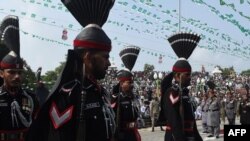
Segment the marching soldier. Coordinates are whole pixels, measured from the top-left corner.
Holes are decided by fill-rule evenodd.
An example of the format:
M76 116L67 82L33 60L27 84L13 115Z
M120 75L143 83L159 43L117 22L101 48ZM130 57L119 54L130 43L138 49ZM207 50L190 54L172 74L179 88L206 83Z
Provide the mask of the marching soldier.
M152 132L154 132L154 128L156 124L156 120L158 119L160 108L160 103L157 96L156 95L153 99L152 101L151 99L150 106L150 112L151 122ZM160 126L161 131L163 131L165 130L161 127L163 126Z
M203 133L208 133L207 119L208 113L208 98L207 93L205 93L203 94L203 98L201 102L201 103L200 107L201 105L202 117L202 121Z
M104 31L101 27L106 22L110 10L114 4L114 0L97 0L93 1L81 0L62 0L63 3L71 13L84 28L77 36L74 42L74 50L69 50L66 63L49 97L43 106L37 117L37 119L31 127L27 137L27 141L112 141L115 130L115 125L114 116L115 116L111 107L110 96L104 88L100 85L98 81L104 78L107 70L110 65L109 56L111 49L111 41Z
M140 50L140 48L132 46L130 46L125 48L120 52L120 56L123 62L127 69L121 70L119 71L117 75L119 82L119 84L114 87L112 97L112 106L116 114L116 121L117 127L115 139L117 141L141 141L141 138L137 128L137 119L139 116L139 109L135 95L133 91L133 75L131 71L135 63Z
M10 15L12 16L8 16L2 21L0 29L0 47L10 51L8 52L10 53L4 52L8 55L1 56L0 69L0 75L3 80L3 84L0 88L0 141L24 141L28 130L31 124L35 118L37 111L38 113L39 104L35 94L22 88L22 83L24 67L24 63L20 56L20 50L19 27L19 22L18 17ZM4 55L3 52L1 52L1 55Z
M226 99L226 95L223 94L225 93L220 93L224 95L221 95L220 102L221 107L220 111L222 123L225 124L226 112L225 111Z
M229 92L227 94L227 99L225 105L226 116L228 120L229 125L235 125L235 120L237 109L237 102L233 96L231 91L229 87L228 90L229 88Z
M220 128L220 100L215 94L215 85L212 81L208 81L207 84L209 88L208 92L209 96L208 105L208 112L207 125L209 126L210 134L208 137L214 137L219 138Z
M239 109L240 119L240 123L243 125L250 125L250 102L248 94L249 95L249 86L247 85L245 86L247 93L247 94L244 94L242 98L242 101L240 102Z
M171 73L166 76L163 80L161 86L161 91L162 95L161 100L161 110L159 119L159 123L163 123L166 122L166 126L165 141L184 141L188 140L197 141L203 141L197 129L196 121L194 116L195 108L191 101L189 94L189 89L187 88L190 84L191 78L191 66L187 60L197 45L200 39L200 37L194 34L186 33L177 33L169 38L168 41L170 42L171 46L179 58L179 59L174 65Z

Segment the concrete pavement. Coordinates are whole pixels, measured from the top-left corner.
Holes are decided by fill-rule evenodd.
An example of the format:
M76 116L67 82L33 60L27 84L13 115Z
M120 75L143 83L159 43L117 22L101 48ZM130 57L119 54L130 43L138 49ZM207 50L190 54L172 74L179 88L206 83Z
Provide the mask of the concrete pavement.
M151 128L145 128L139 129L140 134L142 139L142 141L164 141L164 139L165 131L161 131L160 128L161 127L155 127L155 131L153 132L152 133ZM224 130L224 126L223 122L221 125L221 133L219 138L218 139L214 138L207 138L208 134L206 134L202 133L202 129L201 120L198 120L196 121L198 130L204 141L224 141L224 135L223 128ZM237 119L236 122L236 124L239 124L239 119ZM227 123L228 122L224 123L227 124Z

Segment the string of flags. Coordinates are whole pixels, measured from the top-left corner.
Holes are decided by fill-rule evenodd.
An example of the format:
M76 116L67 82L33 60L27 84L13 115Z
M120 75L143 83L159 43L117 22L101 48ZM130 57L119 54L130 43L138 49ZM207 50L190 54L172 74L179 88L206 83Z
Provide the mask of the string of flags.
M120 12L125 13L118 16L124 17L128 15L129 21L133 24L129 24L125 22L112 19L107 20L107 24L126 31L131 31L136 32L139 34L147 34L157 39L165 39L171 34L178 31L178 27L179 25L177 21L178 17L178 12L177 8L171 9L166 9L164 5L159 4L155 1L149 0L135 0L131 1L123 0L117 0L117 4L118 8L114 9L114 14L119 10ZM238 40L234 39L231 35L225 33L219 29L212 27L207 23L193 18L181 17L182 22L192 26L202 31L202 35L201 35L203 42L199 47L208 50L212 52L218 52L246 59L250 59L250 44L245 42L244 40ZM219 18L233 25L239 29L244 36L249 37L250 33L249 29L236 19L235 14L247 20L250 20L249 14L245 13L237 6L236 2L230 2L224 0L220 0L220 6L226 7L234 12L233 14L229 13L224 13L219 9L208 3L203 0L192 0L193 4L198 4L206 7ZM69 32L77 32L81 30L80 26L70 22L59 21L48 17L44 15L38 15L37 13L24 11L19 11L15 9L8 9L0 8L0 12L11 13L22 16L24 18L28 18L33 21L38 21L49 26L54 26L62 28L62 35L61 37L62 41L60 41L49 39L43 41L47 41L57 43L64 44L64 41L67 41ZM57 2L50 0L21 0L25 3L31 5L42 6L40 7L51 9L62 12L68 12L66 8L59 2ZM156 51L152 51L144 50L147 54L158 57L158 63L160 63L160 53ZM193 32L192 28L188 27L181 27L181 31ZM246 4L250 5L249 0L239 0L241 1L236 1L240 4ZM44 37L35 34L34 38L45 39ZM139 28L142 26L147 28ZM66 47L70 44L65 44Z

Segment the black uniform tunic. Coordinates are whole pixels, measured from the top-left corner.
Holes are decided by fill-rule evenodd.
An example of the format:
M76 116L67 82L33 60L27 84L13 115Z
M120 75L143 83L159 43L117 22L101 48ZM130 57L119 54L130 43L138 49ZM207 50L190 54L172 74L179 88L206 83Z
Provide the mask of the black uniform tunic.
M185 88L184 88L182 92L182 96L180 96L179 89L177 85L175 85L169 88L168 88L166 92L163 96L163 106L165 114L167 121L165 137L165 141L202 141L202 139L198 132L196 123L194 115L194 108L192 105L189 95L188 96L189 90ZM181 99L182 101L182 106L181 103Z
M114 114L110 104L108 95L105 90L94 82L86 78L82 87L79 82L76 80L65 84L57 91L51 95L49 99L44 105L34 124L31 127L31 129L28 135L28 141L76 141L79 132L85 139L85 141L110 141L114 133L115 127ZM83 95L85 100L84 104L82 103Z
M138 116L138 108L136 104L136 102L133 96L128 96L122 93L116 93L118 94L113 94L113 98L112 103L115 103L114 110L117 116L116 115L116 121L118 121L118 126L116 138L119 141L139 141L141 140L137 127L136 123ZM117 114L118 110L118 105L119 107L119 114ZM120 97L117 95L120 94ZM120 119L117 120L117 117L118 118ZM119 98L119 103L118 101Z
M240 119L240 123L243 125L250 125L250 101L242 101L241 103L240 101L239 109Z
M0 87L0 141L14 140L19 141L23 141L25 137L26 133L32 122L35 117L36 113L38 112L39 104L37 99L34 94L29 91L27 91L20 89L19 92L14 95L11 94L2 87Z

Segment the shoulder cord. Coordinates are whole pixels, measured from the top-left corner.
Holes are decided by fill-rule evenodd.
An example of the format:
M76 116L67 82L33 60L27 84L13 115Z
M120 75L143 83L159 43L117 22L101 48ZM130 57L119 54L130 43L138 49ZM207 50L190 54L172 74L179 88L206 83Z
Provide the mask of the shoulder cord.
M27 92L23 90L23 95L26 96L31 103L31 108L29 116L29 120L26 119L22 112L21 112L19 103L15 100L11 103L11 110L12 124L13 128L15 125L15 121L17 126L18 128L18 122L16 114L16 110L18 114L18 116L19 118L22 123L25 127L29 127L31 125L32 121L32 116L34 108L34 104L32 99L31 96L26 93Z
M70 93L69 94L70 97L72 91L78 83L79 84L80 84L79 80L75 79L75 80L70 81L62 85L60 91L62 90L62 91ZM68 85L72 85L70 84L75 84L70 88L64 88Z

